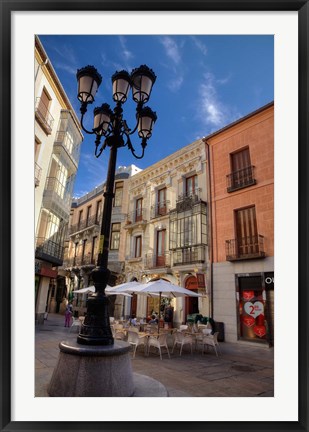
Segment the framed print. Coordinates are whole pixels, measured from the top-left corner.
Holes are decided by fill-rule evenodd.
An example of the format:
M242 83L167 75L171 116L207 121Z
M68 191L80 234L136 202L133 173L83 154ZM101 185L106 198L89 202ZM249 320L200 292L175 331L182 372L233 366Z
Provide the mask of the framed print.
M308 124L309 120L308 101L308 27L309 11L308 0L283 0L196 1L160 2L104 1L100 0L68 2L0 0L1 8L1 214L1 403L1 430L46 431L76 430L80 431L179 430L223 431L236 430L308 430L308 270ZM63 37L56 48L64 60L72 54L65 45L65 36L89 37L100 36L118 37L130 67L134 60L124 44L125 36L139 37L169 35L186 37L206 35L217 36L269 36L273 37L275 146L275 241L274 271L265 270L261 293L254 288L244 289L241 278L252 276L241 270L237 274L235 298L239 301L241 294L246 301L238 310L247 312L244 340L256 327L255 340L264 337L268 331L261 320L264 315L264 299L277 286L274 304L274 395L262 397L216 397L137 397L43 397L35 392L35 289L35 273L54 279L54 269L38 269L33 249L35 209L33 193L33 174L35 170L33 155L35 84L35 40L40 35L46 42L51 35ZM178 60L174 45L168 45L169 53L178 79L169 82L171 92L180 88L184 79L193 80L193 74L182 75L180 69L191 66ZM208 279L197 264L193 269L197 281L188 274L192 290L208 290ZM157 223L155 237L156 253L162 265L166 227ZM172 121L174 129L186 119L189 125L194 121L185 116L200 101L193 92L187 105L183 106L183 115ZM143 231L139 229L131 243L131 262L141 260ZM166 216L166 190L158 180L152 194L158 201L161 217ZM252 207L244 209L239 205L234 222L243 230L242 217L253 227L254 214ZM241 155L231 154L231 164L239 170L250 157L244 143ZM228 81L228 63L237 62L234 57L220 59L221 74L215 80ZM183 175L183 189L196 190L197 182L189 168ZM113 223L111 231L113 253L119 246L120 224ZM97 63L122 67L104 55L97 46ZM156 100L156 110L159 119L168 98L164 93ZM60 82L57 89L51 86L63 107L68 105ZM216 120L220 113L212 98L207 114ZM138 193L134 212L142 214L143 204ZM88 176L95 177L97 167L90 158ZM47 87L42 95L41 108L48 103L50 94ZM187 315L194 311L194 302L183 302ZM250 99L251 92L243 85L241 97ZM213 95L215 91L213 77L206 90ZM219 58L219 43L213 46L213 56ZM198 49L206 54L207 48L193 39ZM167 69L164 59L157 59L157 66ZM63 60L61 67L71 73L70 65ZM97 240L103 252L104 235ZM174 113L170 110L164 114L168 120ZM120 186L115 199L122 199ZM199 131L199 138L204 139L206 132ZM232 182L232 189L243 187ZM50 221L51 231L57 221ZM106 171L108 164L100 159ZM85 246L82 242L78 246L82 251ZM180 311L169 309L176 316ZM244 69L250 65L243 60ZM258 98L260 88L254 89ZM207 136L213 138L213 129ZM74 109L79 110L74 100ZM239 323L239 332L244 331ZM43 126L48 132L46 121ZM256 73L263 73L263 67Z

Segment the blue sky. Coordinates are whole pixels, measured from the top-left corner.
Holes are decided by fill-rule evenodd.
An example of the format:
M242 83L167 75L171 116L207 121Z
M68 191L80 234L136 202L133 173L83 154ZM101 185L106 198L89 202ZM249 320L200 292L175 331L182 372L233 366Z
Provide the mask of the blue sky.
M154 36L150 35L95 36L77 35L68 36L40 35L40 39L67 94L79 118L80 114L77 92L76 70L87 65L94 65L104 78L99 90L94 104L90 105L86 117L86 125L91 129L93 116L93 108L107 102L113 107L111 77L115 71L125 69L129 72L144 63L151 68L157 76L148 105L157 113L158 119L154 127L153 134L147 145L144 158L138 161L126 147L118 150L117 166L134 164L141 168L145 168L196 140L221 128L274 100L274 36L259 35L255 36L167 35ZM84 133L85 138L81 147L81 155L74 190L74 196L78 197L88 192L103 182L106 177L109 154L108 148L98 159L94 156L94 137ZM132 129L134 122L136 105L130 97L124 105L124 117ZM137 135L132 135L132 144L139 155L140 141Z

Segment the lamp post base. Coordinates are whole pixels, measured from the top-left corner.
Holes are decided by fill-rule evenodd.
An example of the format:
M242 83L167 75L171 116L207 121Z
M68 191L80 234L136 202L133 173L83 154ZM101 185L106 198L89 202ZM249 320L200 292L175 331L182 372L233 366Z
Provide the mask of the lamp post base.
M113 345L114 341L110 327L108 310L109 302L105 294L100 293L96 293L87 299L87 313L79 334L77 338L77 343L84 345L100 345L104 346L109 345Z
M133 377L130 354L131 348L128 343L121 341L116 341L113 346L87 346L81 347L77 342L71 341L64 341L59 344L60 352L57 364L52 376L48 389L49 396L54 397L129 397L133 395L135 387Z

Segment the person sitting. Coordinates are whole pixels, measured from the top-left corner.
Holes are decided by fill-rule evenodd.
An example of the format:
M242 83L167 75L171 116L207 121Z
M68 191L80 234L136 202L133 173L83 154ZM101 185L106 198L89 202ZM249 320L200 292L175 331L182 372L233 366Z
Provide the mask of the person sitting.
M149 324L158 324L158 320L155 315L152 315L151 317L151 321L150 319Z
M135 316L133 316L130 321L131 325L136 326L137 324L137 320Z

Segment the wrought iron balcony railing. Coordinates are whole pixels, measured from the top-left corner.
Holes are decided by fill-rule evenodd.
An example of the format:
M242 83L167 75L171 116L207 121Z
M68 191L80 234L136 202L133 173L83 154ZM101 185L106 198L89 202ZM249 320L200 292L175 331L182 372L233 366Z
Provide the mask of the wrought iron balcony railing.
M35 187L38 187L39 186L41 177L42 169L35 161Z
M87 228L89 228L93 226L99 226L101 222L101 214L97 214L99 215L94 215L90 217L87 219L83 219L78 223L70 226L69 230L69 234L71 235L75 233L83 230Z
M206 258L205 255L205 246L201 245L197 246L192 246L180 248L174 251L173 252L173 266L190 264L199 263L204 263Z
M145 255L144 264L145 269L152 269L164 267L169 267L171 266L171 262L170 257L171 257L170 252L165 252L164 254L160 255L149 253Z
M51 134L54 121L54 119L49 111L47 106L44 103L40 97L36 97L35 110L35 115L37 120L40 124L43 129L48 135Z
M243 260L248 259L261 258L265 258L264 243L264 236L260 235L253 236L249 236L235 239L227 240L226 243L226 260L229 261Z
M150 218L152 219L167 215L169 213L170 207L170 202L171 201L167 200L165 201L164 201L157 203L151 207Z
M256 184L256 181L254 177L254 166L249 166L247 167L242 169L234 172L226 176L227 180L227 192L232 192L242 188L250 186Z
M147 220L147 212L145 208L141 209L137 209L134 211L128 214L127 217L126 225L143 222L146 222Z
M177 212L180 212L188 210L194 208L192 207L201 201L201 196L200 198L201 192L201 188L197 189L192 193L186 193L178 196L178 198L176 202L176 208Z
M90 253L88 256L88 254L84 256L78 256L65 260L64 265L64 267L75 267L92 265L95 266L96 262L96 261L95 257L91 257Z
M57 266L63 265L64 248L63 246L49 239L42 237L36 237L36 244L35 257L52 263Z

